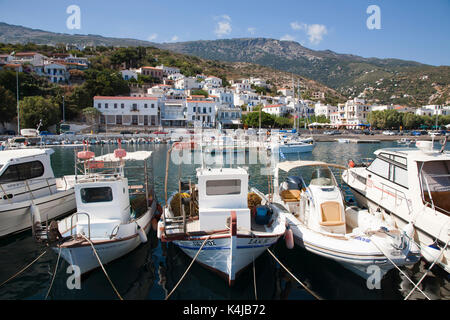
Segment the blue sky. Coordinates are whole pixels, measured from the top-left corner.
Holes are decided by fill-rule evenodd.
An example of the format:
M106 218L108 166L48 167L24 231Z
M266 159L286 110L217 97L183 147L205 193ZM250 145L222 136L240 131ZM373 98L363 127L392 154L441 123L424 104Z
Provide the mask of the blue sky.
M222 1L200 0L191 1L183 0L129 0L125 1L83 0L34 1L12 0L0 0L0 21L23 26L64 33L96 34L113 37L126 37L161 42L203 40L249 37L263 37L296 41L309 48L316 50L330 50L340 53L349 53L365 57L396 58L415 61L435 65L450 65L450 0L415 1L397 0L316 0L312 1L296 0L257 0ZM67 28L66 21L69 16L65 11L69 5L78 5L81 10L81 30L71 30ZM380 8L381 29L369 30L365 23L371 14L365 13L369 5L376 5Z

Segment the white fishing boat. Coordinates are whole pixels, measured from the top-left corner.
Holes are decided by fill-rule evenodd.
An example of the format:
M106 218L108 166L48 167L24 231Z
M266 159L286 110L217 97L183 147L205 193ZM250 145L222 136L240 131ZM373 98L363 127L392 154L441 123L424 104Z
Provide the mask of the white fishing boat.
M346 206L342 192L330 168L346 169L338 165L314 161L287 161L278 163L274 177L275 188L272 200L282 208L288 224L293 233L295 243L313 253L335 261L364 278L368 278L373 272L369 267L374 266L379 267L381 276L394 267L393 262L398 266L414 264L420 259L420 251L404 232L390 226L379 216L375 217L366 210L353 206ZM313 172L309 184L306 183L302 176L289 176L282 183L278 185L279 169L287 173L298 168L307 168Z
M276 208L260 197L260 205L253 206L255 214L252 213L248 203L248 182L249 176L245 168L207 168L203 167L197 169L198 184L194 185L190 183L179 183L178 192L167 200L167 181L168 169L166 169L166 204L163 210L163 214L158 226L158 237L164 242L172 242L190 257L195 258L198 263L214 271L226 279L230 286L233 285L239 273L268 248L275 243L285 233L285 221Z
M53 219L74 211L76 207L73 187L74 185L74 176L66 176L59 178L55 178L51 165L50 156L55 151L51 149L44 149L26 148L28 149L6 150L0 152L0 237L23 231L30 228L32 224L31 216L30 212L38 210L41 214L43 220Z
M314 140L311 138L304 139L294 138L288 138L278 137L274 136L276 137L271 138L270 148L271 152L280 152L284 154L295 153L301 153L312 152L315 146Z
M147 160L152 156L150 151L140 151L127 153L119 147L114 153L96 157L89 151L78 152L78 164L81 165L82 176L76 176L75 192L77 208L77 212L62 220L53 222L45 229L36 228L35 233L40 236L40 240L48 241L56 252L61 251L61 255L69 264L78 266L82 274L99 267L100 263L96 257L97 253L102 264L108 263L134 250L139 244L147 242L147 234L151 227L151 220L157 211L157 202L154 194L149 185ZM143 184L137 185L129 185L129 181L125 174L125 163L138 161L143 163L143 167L136 168L145 174Z
M445 143L440 151L433 148L433 141L419 141L415 143L418 148L386 148L375 151L376 158L367 166L355 166L343 172L343 181L349 186L359 205L368 208L373 215L381 215L392 225L400 228L412 224L414 228L414 239L420 245L422 256L429 262L435 262L450 273L450 250L449 246L450 234L450 154L444 151Z
M338 138L340 139L335 139L335 141L337 141L339 143L350 143L351 141L350 139L346 138Z

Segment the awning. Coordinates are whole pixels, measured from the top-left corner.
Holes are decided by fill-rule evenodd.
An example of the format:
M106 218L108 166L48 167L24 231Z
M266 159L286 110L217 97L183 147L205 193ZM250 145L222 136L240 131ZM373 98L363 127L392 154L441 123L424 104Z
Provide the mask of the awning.
M135 152L127 152L126 157L122 158L123 160L128 161L144 161L150 158L153 152L149 151L137 151ZM116 162L120 161L120 158L116 158L114 154L115 153L111 153L100 156L94 158L95 161Z
M226 119L225 120L221 120L219 121L223 124L240 124L240 120L230 120Z
M277 171L279 169L284 171L287 172L295 168L309 166L321 166L338 168L343 169L347 169L347 167L340 165L336 164L332 164L318 161L304 161L301 160L297 161L286 161L278 163L277 167Z

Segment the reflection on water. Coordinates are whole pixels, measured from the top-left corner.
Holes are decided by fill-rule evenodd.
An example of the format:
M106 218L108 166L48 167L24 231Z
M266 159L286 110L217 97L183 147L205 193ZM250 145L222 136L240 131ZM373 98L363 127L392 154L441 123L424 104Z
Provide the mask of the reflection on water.
M317 294L325 299L403 299L414 286L395 269L390 271L382 281L380 290L369 290L364 280L335 262L310 253L296 246L294 250L288 250L282 238L271 250L293 273L301 281ZM125 256L105 266L110 277L124 299L164 299L181 277L192 260L173 244L161 244L152 229L149 236L149 241ZM208 299L251 300L255 298L252 264L244 270L232 288L222 278L199 265L194 263L191 269L170 299ZM280 299L309 300L314 298L307 292L278 265L268 253L264 253L255 261L257 295L259 299ZM57 259L57 253L50 249L40 260L15 279L0 288L0 299L44 299L50 284ZM118 299L101 269L94 270L82 279L80 290L68 290L66 283L70 274L66 273L68 265L62 258L48 299ZM33 260L47 248L35 243L29 231L0 241L0 283L8 278ZM356 162L363 158L372 157L375 150L384 147L396 146L396 142L382 142L378 144L345 144L318 142L312 153L299 154L302 160L317 160L341 164L346 164L351 158ZM125 145L127 151L144 150L152 150L153 183L159 202L164 203L164 181L167 145ZM423 281L420 288L432 299L450 299L449 275L436 267ZM52 164L56 176L74 174L74 148L55 147L55 152L52 156ZM195 170L199 165L189 164L181 167L171 164L168 190L169 194L177 189L178 176L196 183ZM260 174L261 165L247 164L250 176L250 185L256 187L263 192L268 192L268 177ZM428 266L423 261L410 268L404 268L405 273L415 282L419 281ZM94 146L90 149L98 154L112 152L115 146ZM410 299L425 299L418 290L411 295ZM298 155L288 154L287 160L298 160ZM140 170L130 169L128 173L132 177ZM300 172L308 179L311 173L304 170ZM281 172L280 181L287 175Z

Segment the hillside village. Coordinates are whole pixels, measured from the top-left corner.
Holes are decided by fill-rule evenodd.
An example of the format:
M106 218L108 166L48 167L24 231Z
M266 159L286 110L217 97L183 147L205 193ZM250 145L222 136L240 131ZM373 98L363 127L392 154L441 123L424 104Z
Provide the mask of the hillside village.
M394 110L400 113L411 113L419 116L450 115L450 106L438 105L424 105L420 109L404 105L374 105L364 102L364 92L347 99L337 99L338 103L327 103L325 90L311 91L298 78L284 81L285 87L276 87L274 79L262 78L257 75L227 79L225 75L196 73L199 69L194 62L187 68L179 67L180 62L171 57L173 65L159 64L158 57L150 59L136 58L129 59L131 48L119 53L125 57L114 52L109 58L116 67L113 71L122 81L121 85L130 88L106 95L93 92L89 103L85 103L83 109L94 109L100 126L107 126L109 130L131 126L138 128L159 127L236 127L250 124L244 120L248 114L260 110L279 120L273 123L276 127L291 127L296 119L312 119L338 127L355 128L365 126L369 123L369 116L372 111ZM84 55L85 48L67 46L63 52L56 52L46 55L37 51L15 52L8 54L0 54L0 70L10 70L18 73L25 73L42 78L52 85L63 87L65 91L71 92L86 81L85 74L92 69L100 69L99 64L106 65L101 56L95 55L77 56L76 52ZM14 128L15 123L2 121L5 129ZM150 61L149 65L138 65ZM66 115L62 114L62 119L66 120Z

